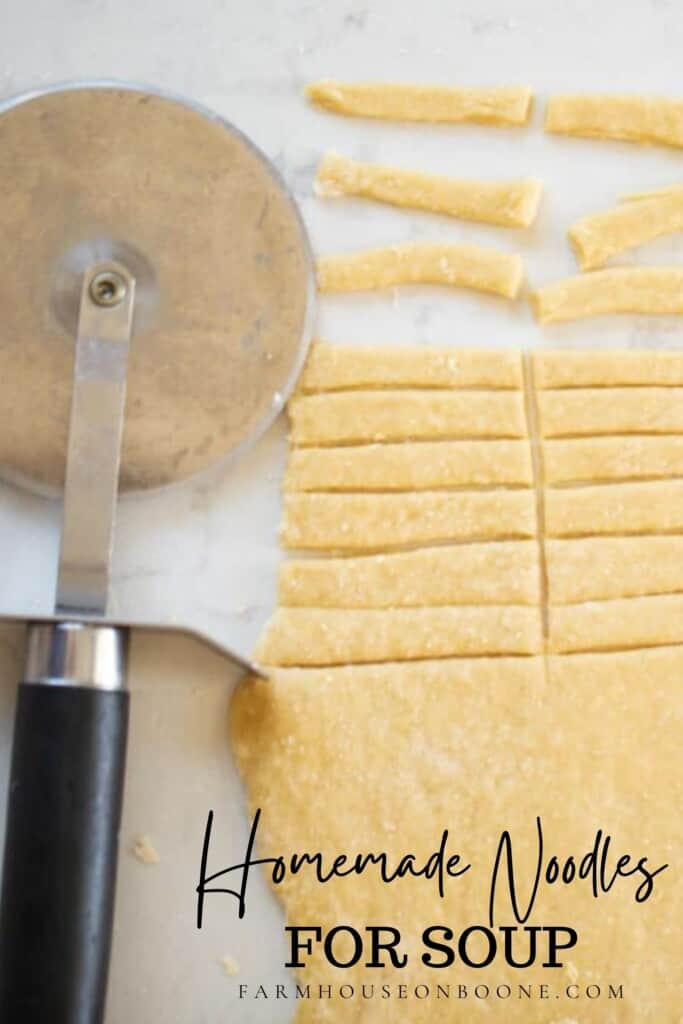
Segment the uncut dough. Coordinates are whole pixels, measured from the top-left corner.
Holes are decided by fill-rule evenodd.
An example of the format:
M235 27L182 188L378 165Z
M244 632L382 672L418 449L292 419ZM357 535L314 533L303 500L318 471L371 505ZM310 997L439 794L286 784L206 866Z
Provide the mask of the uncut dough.
M431 211L469 220L505 226L530 226L536 218L543 186L539 179L525 179L517 181L488 181L451 178L376 164L356 162L331 152L325 155L318 169L315 181L316 195L323 197L336 197L347 195L372 199L402 207Z
M626 350L620 351L544 351L532 354L534 380L538 388L568 388L630 386L683 386L683 351Z
M306 93L313 103L335 113L356 116L395 120L455 123L470 122L494 125L522 125L529 119L533 92L527 87L474 88L370 82L350 83L325 80L308 85Z
M562 483L676 477L683 477L683 436L634 436L627 436L565 439L561 440L546 440L543 446L543 458L544 476L547 483Z
M354 558L290 560L280 566L278 594L279 603L284 606L355 608L378 608L456 605L461 604L513 604L536 605L540 599L540 575L538 546L535 540L440 547L402 553Z
M683 536L644 536L640 537L608 537L561 540L548 539L545 544L545 553L549 603L554 604L566 604L656 594L683 592Z
M628 598L551 607L549 611L549 649L556 652L587 651L605 649L622 649L681 643L683 639L683 594L670 594Z
M556 391L543 391L538 395L537 400L541 431L544 437L560 437L573 435L628 434L668 434L683 433L683 388L621 388L571 389Z
M565 537L588 535L598 535L670 532L683 530L683 481L666 481L599 485L573 489L545 489L545 525L548 536Z
M528 538L536 535L536 500L532 490L502 490L489 492L423 492L402 494L292 494L285 496L284 515L281 538L286 548L330 551L379 550L433 542Z
M514 654L538 654L542 647L540 610L524 606L462 606L453 607L383 609L379 610L292 608L280 608L275 611L256 650L257 661L262 665L311 666L424 659L445 657Z
M379 289L406 284L438 284L472 289L514 299L518 296L523 280L523 264L520 256L494 249L470 244L410 242L403 244L351 253L321 257L317 264L317 279L319 292L349 292Z
M291 449L283 486L285 491L329 491L416 490L445 488L458 486L531 485L533 478L530 447L527 440L485 441L453 441L409 443Z
M246 783L250 810L262 809L257 855L270 857L319 849L328 863L338 854L385 850L393 864L409 850L423 861L436 849L444 827L450 830L449 849L474 866L464 877L448 880L441 900L434 884L420 878L384 885L373 871L320 885L306 871L276 888L292 924L314 922L326 930L344 921L362 930L371 922L399 927L410 962L404 970L330 967L318 949L296 980L309 985L393 985L394 998L298 1001L296 1024L435 1024L458 1024L482 1016L496 1024L544 1024L577 1019L583 1024L678 1024L681 995L675 952L683 946L683 892L675 866L683 856L683 777L680 771L681 702L676 699L683 674L683 647L652 651L548 658L550 679L544 682L542 658L478 659L315 670L276 670L270 680L247 680L236 689L231 708L231 730L238 764ZM623 879L607 895L594 899L589 882L543 887L529 924L566 923L578 931L579 941L566 960L572 965L551 973L537 965L520 972L498 960L489 968L471 969L457 962L452 972L430 970L421 965L421 932L431 924L446 924L457 930L486 920L494 851L503 828L510 829L525 893L535 865L535 815L541 815L547 852L584 856L599 827L613 836L613 853L648 854L651 866L674 865L657 877L654 897L643 905L633 902L634 885ZM456 984L519 985L522 972L525 984L563 986L578 974L579 984L624 984L624 1001L582 1000L578 1017L576 1002L509 999L484 1015L472 1010L473 1000L397 1000L396 984ZM503 889L496 924L514 924ZM663 935L661 955L652 955L652 942Z
M624 267L599 271L566 279L547 286L532 294L532 304L539 323L561 322L586 317L615 313L683 314L683 269L675 267Z
M646 199L636 202L625 202L615 208L582 218L569 229L568 236L576 252L581 270L586 271L601 267L614 255L660 237L683 229L683 191L656 198Z
M549 132L588 137L615 139L645 143L655 143L676 147L683 147L683 100L632 95L587 94L575 95L552 95L548 101L544 129Z
M374 391L360 391L298 396L289 401L288 410L291 428L290 442L297 445L330 445L347 443L468 437L525 438L527 431L523 394L512 392L442 391L437 392L416 390L394 391Z
M498 350L461 350L453 348L438 349L424 346L382 347L339 345L316 341L311 347L298 386L298 391L302 393L364 388L446 388L521 389L523 381L521 353L512 351ZM681 377L683 382L683 356Z

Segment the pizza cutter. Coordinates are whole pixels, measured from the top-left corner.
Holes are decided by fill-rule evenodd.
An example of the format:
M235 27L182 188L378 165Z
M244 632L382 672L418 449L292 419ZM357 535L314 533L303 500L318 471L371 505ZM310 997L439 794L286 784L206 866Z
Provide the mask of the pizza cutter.
M9 1024L94 1024L103 1020L127 731L126 660L130 628L163 624L107 618L110 559L118 491L154 489L193 476L240 452L263 431L282 407L301 369L310 336L315 294L311 255L302 221L280 178L262 154L233 126L195 104L139 86L105 82L62 86L18 97L0 106L0 464L7 479L64 497L55 613L29 623L25 675L19 689L14 733L0 912L0 1020ZM245 669L248 663L224 647L225 655Z

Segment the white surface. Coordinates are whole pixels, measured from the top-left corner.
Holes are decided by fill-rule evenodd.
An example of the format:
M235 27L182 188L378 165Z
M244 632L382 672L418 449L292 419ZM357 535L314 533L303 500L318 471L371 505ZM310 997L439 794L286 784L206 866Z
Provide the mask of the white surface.
M356 0L315 3L298 0L147 0L141 3L106 0L4 0L0 36L0 97L68 78L111 77L151 82L201 100L235 122L277 162L300 202L319 252L417 238L467 239L523 252L534 285L575 271L563 231L577 216L612 204L621 193L680 180L681 152L544 136L540 129L544 99L550 91L619 90L677 95L683 34L683 12L676 0L630 0L629 4L535 0ZM208 808L216 810L216 862L234 863L245 848L246 824L240 787L227 746L226 718L232 679L222 660L188 641L147 637L136 641L132 668L133 715L108 1024L286 1021L291 1018L291 1003L237 1002L238 982L284 980L282 918L260 878L251 881L248 917L238 923L232 901L211 898L204 931L194 930L194 894L203 828ZM125 504L120 512L115 563L115 604L122 612L130 600L153 615L160 606L176 618L229 629L235 644L248 653L272 605L277 561L278 486L284 451L284 427L280 422L241 464L216 483ZM389 295L339 297L322 301L319 331L334 340L477 345L678 345L683 338L681 322L632 318L570 325L540 333L526 305L425 288ZM311 177L322 150L333 147L349 155L470 176L541 175L548 185L538 225L525 233L481 227L349 201L321 202L311 198ZM538 93L532 126L520 131L465 127L400 126L342 119L312 111L301 96L305 81L322 76L488 84L529 83ZM58 511L38 499L2 487L0 494L0 609L47 609L52 596ZM5 682L0 691L1 780L6 779L14 681L20 670L20 638L14 629L0 630L0 664ZM652 244L629 257L628 262L679 262L683 251L679 237ZM148 833L162 858L159 867L145 867L130 857L129 848L138 833ZM228 953L241 964L240 975L230 979L218 963Z

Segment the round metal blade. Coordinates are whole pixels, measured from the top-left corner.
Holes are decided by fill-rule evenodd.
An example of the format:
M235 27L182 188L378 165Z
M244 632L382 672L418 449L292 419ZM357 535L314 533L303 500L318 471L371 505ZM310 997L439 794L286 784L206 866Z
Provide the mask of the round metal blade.
M4 475L46 490L63 485L80 287L86 267L110 258L126 266L137 280L121 472L122 490L157 487L197 473L255 438L273 419L291 391L305 356L311 329L315 287L310 250L298 210L271 164L237 129L202 108L170 96L127 85L102 83L84 86L64 86L5 103L0 114L0 462Z

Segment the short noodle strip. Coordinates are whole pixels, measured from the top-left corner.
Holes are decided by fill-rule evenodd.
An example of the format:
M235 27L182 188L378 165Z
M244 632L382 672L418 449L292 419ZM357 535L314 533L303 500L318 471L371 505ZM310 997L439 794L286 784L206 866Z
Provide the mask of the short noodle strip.
M633 202L671 196L679 196L683 194L683 185L675 184L676 185L666 186L660 188L634 193L625 194L621 197L623 202Z
M638 479L653 479L671 477L683 477L683 436L633 436L582 438L563 440L546 440L543 449L544 476L547 483L552 484Z
M322 292L348 292L372 290L408 284L433 284L467 288L514 299L518 296L523 280L523 264L520 256L494 249L469 244L409 242L384 248L364 250L358 252L321 257L317 264L318 289Z
M565 540L547 540L545 547L549 600L551 604L565 604L645 595L683 592L683 536L640 536L636 537L608 537Z
M622 351L542 351L533 354L534 380L538 388L558 388L632 386L683 386L683 351L626 350Z
M409 545L437 542L527 538L536 536L535 496L531 490L518 491L466 492L423 492L403 494L298 494L286 496L282 540L286 548L329 551L380 550Z
M339 345L317 342L312 345L298 385L298 391L304 393L366 388L441 388L522 389L522 357L519 352L500 350L462 350L455 348L435 348L424 346L382 347Z
M582 218L569 229L568 236L576 252L581 269L585 271L601 267L614 255L643 244L664 235L683 230L683 192L668 195L638 202L627 202L607 211Z
M527 440L485 441L452 441L366 445L320 448L295 448L290 450L284 485L284 491L382 491L418 490L468 486L532 485L532 471L530 447Z
M538 321L545 324L614 313L683 314L683 267L624 267L599 271L566 279L547 286L532 295L532 302Z
M315 181L316 193L322 197L354 196L371 199L401 207L431 211L469 220L511 227L528 226L536 219L543 186L539 179L525 179L517 181L493 181L460 179L434 175L377 164L356 162L334 153L327 153L320 164Z
M539 580L538 549L535 540L442 547L395 554L351 558L292 560L282 563L279 578L279 601L281 605L326 608L375 608L441 606L464 604L515 604L534 605L539 603Z
M551 651L564 652L636 648L683 642L683 595L672 595L640 597L609 601L551 607L549 617L550 626L549 641Z
M366 82L352 83L324 80L309 85L305 91L313 103L331 112L344 115L392 120L452 123L470 122L501 126L515 126L527 123L531 109L532 91L527 87L505 87L481 88L423 85L389 82Z
M632 95L588 94L551 95L548 102L545 121L545 131L587 137L623 140L644 143L655 143L676 147L683 147L683 100Z
M512 606L469 606L380 610L336 610L300 608L281 608L276 611L267 628L255 655L262 665L316 666L462 656L512 654L537 654L541 646L540 616L536 608Z
M612 389L599 388L552 391L543 391L537 396L541 431L544 437L558 437L576 435L643 434L683 433L683 388L616 388Z
M288 407L291 429L290 439L292 444L319 445L406 440L428 440L472 437L519 438L527 434L522 393L461 391L457 392L403 391L362 391L300 396L291 400Z
M598 535L641 534L683 531L683 481L663 481L657 482L589 486L577 489L545 489L545 523L548 537L564 537Z

